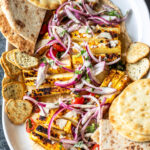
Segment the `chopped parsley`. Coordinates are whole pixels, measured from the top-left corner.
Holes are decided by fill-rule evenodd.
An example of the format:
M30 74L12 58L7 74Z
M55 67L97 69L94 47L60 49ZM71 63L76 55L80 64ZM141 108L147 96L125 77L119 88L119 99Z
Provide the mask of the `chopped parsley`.
M94 92L94 90L96 89L92 88L92 92Z
M62 38L65 34L66 32L67 34L67 30L65 30L61 32L60 35Z
M32 128L32 124L30 119L28 119L29 127L30 128Z
M83 142L84 141L80 141L74 145L74 147L81 148L82 148Z
M93 123L87 127L86 130L88 133L92 133L96 130L97 126L95 123Z
M62 144L60 144L59 150L62 150Z
M58 51L56 55L56 56L59 60L64 52L60 52Z
M81 52L75 57L79 57L83 55L86 51L87 50L81 50Z
M47 61L45 57L44 57L40 59L42 60L41 61L45 64L47 63Z
M82 97L78 94L76 94L75 97L77 98L78 97Z
M116 17L121 18L121 15L115 10L113 10L109 12L106 12L106 15L113 16L118 16Z
M75 70L75 74L82 74L82 71L78 70Z
M86 33L87 35L89 32L89 28L87 26Z
M56 38L52 37L50 38L53 40Z

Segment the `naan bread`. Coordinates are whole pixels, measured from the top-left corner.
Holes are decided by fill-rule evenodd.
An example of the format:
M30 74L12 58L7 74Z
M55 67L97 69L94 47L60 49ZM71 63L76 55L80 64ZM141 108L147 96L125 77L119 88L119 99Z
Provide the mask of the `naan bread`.
M14 46L19 49L23 52L27 52L27 53L31 54L34 49L35 45L29 41L27 40L26 40L14 31L9 24L7 19L1 8L1 0L0 3L0 20L1 18L0 25L0 30L1 32L4 36L9 42L10 43Z
M149 150L150 148L150 143L148 142L140 143L131 141L123 137L116 132L116 130L114 130L112 126L109 121L109 120L105 119L107 120L101 120L100 127L100 142L101 150Z
M119 97L118 103L117 106L118 113L121 119L133 132L144 135L149 135L150 137L150 127L149 129L150 121L150 83L150 79L141 79L143 80L139 80L132 83L123 91Z
M44 9L53 10L57 8L59 8L57 7L66 1L68 0L28 0L29 2L36 6Z
M1 7L11 27L14 31L14 32L18 34L25 39L25 40L30 41L33 46L31 53L35 52L34 51L34 48L43 22L46 12L45 10L38 8L29 3L28 1L24 0L2 0L1 3L2 4Z

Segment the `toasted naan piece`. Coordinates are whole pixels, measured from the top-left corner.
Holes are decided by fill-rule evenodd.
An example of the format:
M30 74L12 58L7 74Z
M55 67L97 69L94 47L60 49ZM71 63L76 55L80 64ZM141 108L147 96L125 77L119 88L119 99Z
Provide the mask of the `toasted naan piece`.
M150 79L143 79L134 82L127 86L127 88L123 91L119 97L118 103L117 104L117 108L118 114L123 122L134 132L139 134L144 135L150 136L150 130L149 126L150 122L149 118L150 114Z
M41 1L37 0L28 0L29 2L36 6L40 8L51 10L53 10L57 8L58 8L59 4L60 5L66 1L68 0L39 0Z
M32 51L34 51L35 44L34 44L30 41L26 40L14 31L11 26L10 26L8 21L6 17L1 8L1 0L0 2L0 19L1 17L0 26L0 30L1 32L4 36L9 42L10 43L14 46L20 50L24 52L30 53L31 55Z
M150 136L139 134L133 131L132 132L132 128L131 130L126 123L122 121L117 111L117 104L119 100L119 98L116 98L112 104L109 111L109 119L112 125L117 132L124 137L128 139L133 141L140 142L150 141Z
M12 29L18 34L26 40L31 42L33 46L33 48L31 51L31 53L33 53L38 36L45 17L46 11L42 9L36 7L29 3L28 1L24 0L3 0L1 3L2 7L1 7Z
M116 132L116 130L114 130L112 126L109 121L110 120L104 119L106 120L101 120L100 125L100 142L101 150L149 150L150 148L150 143L148 142L140 143L131 141L125 138Z

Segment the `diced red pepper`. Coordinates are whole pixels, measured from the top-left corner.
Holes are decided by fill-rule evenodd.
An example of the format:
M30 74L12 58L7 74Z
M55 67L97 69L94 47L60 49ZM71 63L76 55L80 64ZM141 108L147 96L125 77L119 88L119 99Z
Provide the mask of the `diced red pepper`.
M84 98L82 97L77 97L71 100L73 101L70 103L75 104L83 104L84 102Z
M43 35L47 32L48 32L48 26L45 24L44 23L41 29L40 34Z

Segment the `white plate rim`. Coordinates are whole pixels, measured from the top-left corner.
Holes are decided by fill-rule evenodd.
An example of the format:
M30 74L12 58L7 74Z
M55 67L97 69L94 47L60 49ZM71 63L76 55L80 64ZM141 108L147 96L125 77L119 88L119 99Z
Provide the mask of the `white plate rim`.
M10 140L9 139L6 128L5 127L5 123L4 125L5 121L4 117L5 111L5 102L3 98L1 99L3 99L2 102L2 125L4 133L4 135L10 149L11 150L15 150L12 145ZM141 1L142 4L144 9L144 13L147 19L148 17L149 19L149 26L150 24L150 16L148 7L145 1L146 0L138 0ZM6 43L6 52L8 50L9 44L7 40Z

